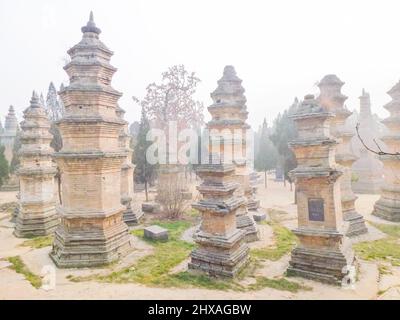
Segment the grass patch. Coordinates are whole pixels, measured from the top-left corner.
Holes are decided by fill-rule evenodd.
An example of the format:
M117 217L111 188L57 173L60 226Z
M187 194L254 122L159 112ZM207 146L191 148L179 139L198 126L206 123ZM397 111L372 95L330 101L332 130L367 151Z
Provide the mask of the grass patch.
M154 247L154 252L138 260L134 265L106 275L94 275L83 277L75 277L71 275L67 277L70 281L77 282L94 280L94 281L118 283L128 283L133 282L149 286L164 287L187 288L200 288L227 291L225 290L243 291L258 290L267 287L293 292L306 288L299 284L285 279L269 279L261 277L256 278L257 283L250 285L243 285L238 282L247 277L253 277L255 270L260 264L260 260L252 258L248 266L241 271L236 279L224 279L211 277L204 274L185 271L173 274L170 274L171 270L189 257L190 252L195 248L195 245L182 240L181 237L184 231L193 225L188 221L153 221L153 223L169 230L169 239L166 241L157 241L145 239L143 229L136 229L130 233L142 239ZM273 224L274 231L277 237L278 248L265 248L262 255L276 260L286 252L290 251L294 243L294 237L289 230L276 224Z
M381 276L384 275L392 274L392 272L389 267L383 264L378 264L378 269L379 273Z
M25 241L19 246L26 247L31 247L37 249L43 248L46 247L51 246L53 242L53 236L51 235L47 235L49 236L36 237Z
M382 232L386 234L391 237L396 238L400 238L400 226L396 225L384 224L379 223L369 222L371 225L378 229Z
M390 263L394 266L400 266L400 243L396 239L390 238L386 238L378 240L369 242L361 242L353 245L353 249L360 258L364 260L375 261L384 261Z
M154 252L138 260L135 264L131 266L104 276L96 275L85 277L70 277L70 280L75 282L89 280L96 280L104 282L124 283L133 282L149 285L163 286L167 282L166 278L170 277L169 272L176 266L187 258L196 245L180 240L182 233L192 225L187 221L153 221L153 223L169 230L169 239L166 241L157 241L149 239L145 239L143 229L138 229L131 231L132 234L146 241L154 247Z
M192 208L185 213L185 214L190 217L193 218L197 218L201 217L201 213L196 209Z
M25 279L29 281L33 287L37 289L41 287L42 285L42 281L41 277L31 272L19 256L13 256L15 257L10 257L6 259L13 265L9 267L9 268L16 271L18 273L24 275Z
M256 277L256 283L252 284L248 286L248 290L260 290L266 287L275 289L283 291L288 291L294 293L296 293L301 290L311 290L311 288L309 287L304 286L296 282L290 281L285 278L273 279L268 278L264 277Z
M277 261L292 250L296 243L297 239L295 235L288 229L276 223L272 222L270 224L273 229L276 244L273 246L264 248L260 248L252 249L250 252L251 257L256 259Z

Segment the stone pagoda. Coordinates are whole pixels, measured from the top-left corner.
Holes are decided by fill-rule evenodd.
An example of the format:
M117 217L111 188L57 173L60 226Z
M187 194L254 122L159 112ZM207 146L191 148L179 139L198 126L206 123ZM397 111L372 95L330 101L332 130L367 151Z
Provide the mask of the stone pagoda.
M55 155L61 174L62 203L57 209L62 221L56 231L51 257L58 267L88 267L102 265L115 261L130 250L128 228L122 219L125 208L121 203L121 169L127 158L127 152L121 149L119 142L120 131L126 123L117 116L117 103L122 94L111 87L111 79L116 70L109 62L113 53L99 39L100 29L95 25L92 12L89 21L82 29L83 39L68 51L71 61L64 67L69 77L70 83L59 92L65 108L65 113L57 123L63 142L63 147Z
M377 159L376 155L370 152L363 146L358 137L355 137L359 150L360 157L352 164L352 170L356 177L355 181L352 182L352 190L355 192L365 194L373 194L379 193L383 183L383 163ZM365 144L374 150L376 147L374 140L379 143L378 139L380 135L379 125L373 117L371 109L370 95L363 89L362 94L359 98L360 100L360 113L358 121L359 125L359 133Z
M384 178L385 180L381 190L381 197L375 204L373 214L381 218L391 221L400 222L400 166L399 155L395 155L400 152L400 81L388 92L392 100L383 107L389 111L390 116L382 121L384 125L388 128L389 133L381 138L386 147L381 149L385 152L392 153L385 155L381 155L380 158L384 165Z
M333 113L326 110L315 100L313 95L307 95L297 112L291 116L297 125L298 131L298 138L289 144L295 154L299 166L290 172L295 181L297 195L298 227L293 231L299 239L299 244L292 252L288 270L289 275L299 276L333 284L340 284L345 274L345 267L352 265L354 258L349 240L344 233L348 228L342 217L341 199L339 178L342 174L340 166L335 163L335 148L338 141L331 136L329 128L331 120L335 117Z
M368 232L363 216L356 212L355 207L355 201L357 198L353 192L351 187L352 173L351 168L353 163L357 159L351 151L351 140L353 133L347 129L345 124L346 120L352 113L343 105L347 97L341 93L341 89L344 84L336 75L327 75L318 84L320 91L319 102L326 110L335 114L330 126L332 135L340 141L336 148L336 162L342 166L341 171L344 173L340 180L343 216L344 220L349 221L349 228L347 232L347 236L355 236Z
M53 149L49 146L53 136L49 133L50 125L46 111L39 103L39 98L34 91L29 107L24 112L24 120L21 124L22 133L21 134L20 165L18 172L20 186L19 203L19 209L17 214L14 234L18 237L26 237L43 236L53 233L59 221L55 209L54 186L54 178L56 170L52 162Z
M252 169L247 158L246 143L246 132L251 128L246 122L248 114L246 107L246 99L244 95L244 89L241 85L242 81L237 75L233 66L225 66L223 76L218 82L218 88L210 94L214 103L207 108L213 118L207 124L211 141L210 153L215 154L221 154L222 161L226 163L230 162L236 165L235 177L240 186L236 190L236 194L241 197L245 196L246 200L237 211L237 227L246 231L246 241L254 241L260 239L255 222L248 214L248 206L252 209L258 209L259 203L254 198L254 187L251 176Z
M13 153L14 142L19 128L18 127L18 122L17 118L15 114L14 106L10 106L9 109L7 116L5 118L4 129L0 135L0 144L4 146L5 148L4 154L5 154L6 159L10 165L12 159Z
M188 266L189 269L201 271L213 276L230 277L234 277L246 264L249 260L249 249L245 241L245 231L237 228L236 216L236 212L245 202L244 198L235 196L235 191L239 186L235 178L235 166L232 164L225 164L219 159L218 155L213 155L212 163L199 165L196 169L197 175L202 179L202 183L197 188L203 198L191 206L200 211L202 215L202 220L200 228L195 235L195 241L200 246L191 253L191 260Z
M123 214L123 219L125 223L129 226L138 224L140 218L142 217L143 213L134 203L133 199L134 195L134 166L132 162L133 151L130 146L130 136L128 132L128 123L126 123L120 131L119 139L120 147L123 150L127 152L127 156L123 164L121 171L121 204L125 206L126 208ZM124 119L125 110L117 106L116 112L118 117L122 120Z

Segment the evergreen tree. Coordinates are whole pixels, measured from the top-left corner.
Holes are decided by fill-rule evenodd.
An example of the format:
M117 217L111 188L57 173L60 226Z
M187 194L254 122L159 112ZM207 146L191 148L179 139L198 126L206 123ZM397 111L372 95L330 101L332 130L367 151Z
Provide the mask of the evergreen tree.
M21 132L18 128L17 130L16 135L14 142L12 156L11 162L9 168L9 172L11 173L15 173L17 170L20 164L20 160L19 151L21 147L21 143L20 138Z
M149 182L153 180L156 173L156 166L149 163L146 158L146 152L148 148L153 142L146 140L146 136L150 129L149 121L146 115L145 107L142 107L141 115L141 119L136 143L134 147L133 162L135 165L135 172L134 170L135 181L140 183L144 183L145 189L146 201L148 201L148 186Z
M265 118L263 124L260 129L259 138L258 150L256 152L255 163L255 167L257 171L263 171L265 180L265 188L267 188L267 171L276 168L278 154L276 149L269 137L269 129Z
M292 181L288 173L297 166L297 162L295 156L293 152L289 147L289 142L293 140L297 135L297 130L293 121L289 116L296 112L300 102L296 98L293 104L286 110L282 114L278 114L277 118L275 119L274 124L273 134L271 135L271 139L277 150L279 155L279 162L284 172L284 182L289 181L292 188Z
M58 128L55 124L55 122L61 119L63 115L64 111L63 103L59 98L55 87L52 81L49 86L47 95L46 102L47 103L41 102L44 108L45 106L51 125L49 131L53 136L50 146L57 152L61 150L62 146L62 140L61 135Z
M4 152L5 152L5 147L1 145L0 146L0 188L8 178L9 174L9 168L8 161L6 160Z

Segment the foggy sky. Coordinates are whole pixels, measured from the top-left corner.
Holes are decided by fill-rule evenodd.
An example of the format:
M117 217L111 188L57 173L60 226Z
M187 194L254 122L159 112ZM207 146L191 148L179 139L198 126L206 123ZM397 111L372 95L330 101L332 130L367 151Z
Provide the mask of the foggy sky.
M291 104L295 96L301 98L308 93L319 94L315 85L325 74L334 73L344 82L343 93L350 96L346 103L349 109L359 108L359 97L363 88L370 92L373 112L385 118L388 113L381 107L391 99L386 93L400 78L400 45L398 39L400 24L398 16L400 5L398 0L363 1L339 0L332 1L316 0L242 1L226 0L157 0L134 1L72 0L0 0L0 115L2 124L10 103L15 106L20 121L24 109L28 106L33 89L46 95L49 82L53 81L58 89L61 82L68 83L68 78L63 68L68 49L80 41L82 35L80 29L87 22L90 10L93 10L96 24L102 31L100 38L115 53L110 63L118 68L112 83L113 87L124 93L119 105L126 110L126 119L130 122L140 119L140 109L132 101L132 96L143 97L147 84L159 80L161 73L174 64L184 64L188 70L195 71L202 81L197 98L207 106L211 104L209 93L215 89L225 65L234 65L246 91L249 122L256 130L265 116L269 123L278 113Z

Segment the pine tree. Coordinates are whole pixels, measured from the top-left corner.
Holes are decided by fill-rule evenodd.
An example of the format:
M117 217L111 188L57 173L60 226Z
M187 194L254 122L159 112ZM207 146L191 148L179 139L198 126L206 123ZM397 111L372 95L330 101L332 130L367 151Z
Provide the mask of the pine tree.
M150 129L149 121L146 115L145 107L142 107L141 115L141 119L136 143L134 147L133 162L135 165L135 171L134 173L135 177L135 181L140 183L144 183L145 189L146 201L148 201L148 185L150 181L154 178L156 171L156 166L149 163L146 158L146 152L148 148L153 142L146 140L146 136Z
M5 147L1 145L0 146L0 188L8 178L9 174L9 168L8 161L6 160L4 152L5 152Z
M53 136L50 146L57 152L61 150L62 146L62 140L61 135L58 128L55 124L55 122L61 119L63 115L64 109L62 101L58 97L56 89L52 81L48 90L46 101L47 102L42 104L46 108L48 116L51 122L51 126L49 131Z
M255 167L257 171L263 171L265 179L265 188L267 188L267 171L272 169L276 167L278 154L276 149L269 137L269 129L265 118L262 127L260 128L258 149L256 154L255 163Z
M279 161L283 169L284 173L284 182L289 181L292 188L292 181L288 173L297 166L297 162L295 156L293 152L289 147L289 142L293 140L297 135L297 130L293 121L289 116L295 113L299 105L299 101L296 98L293 104L286 110L282 114L278 114L277 118L275 119L274 124L273 134L271 135L271 139L277 150L279 155Z
M62 118L63 113L63 109L62 104L59 98L58 99L57 91L52 81L49 86L49 87L46 100L46 107L49 117L49 119L53 122L58 120Z
M20 164L20 160L19 151L21 147L21 143L20 138L21 132L18 128L17 130L16 137L15 136L14 142L12 156L11 162L9 168L9 172L11 173L15 173L17 170Z

